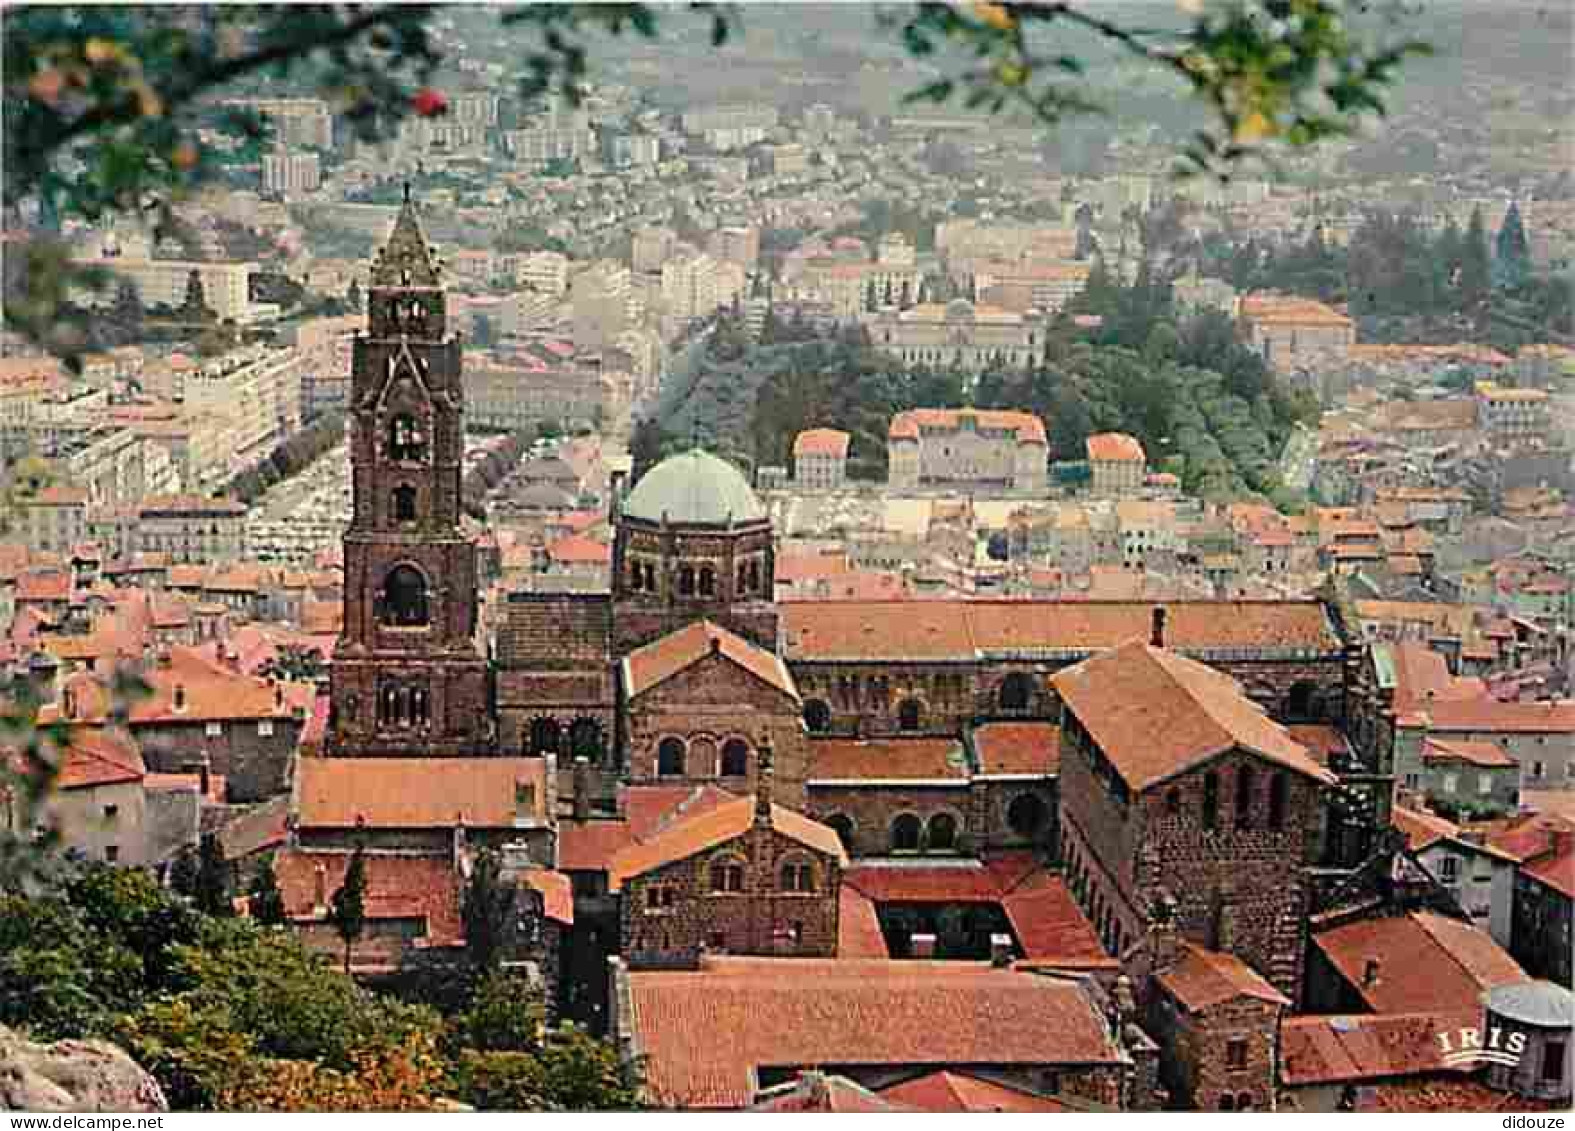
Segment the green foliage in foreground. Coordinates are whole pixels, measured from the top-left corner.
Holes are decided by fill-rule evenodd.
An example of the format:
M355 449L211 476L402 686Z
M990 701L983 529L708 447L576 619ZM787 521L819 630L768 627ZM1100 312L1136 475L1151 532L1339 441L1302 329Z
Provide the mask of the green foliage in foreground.
M637 1090L610 1046L572 1028L548 1029L529 985L499 974L472 985L454 1015L370 992L306 949L288 931L249 920L206 916L141 872L96 865L75 871L43 892L0 897L0 1022L44 1040L98 1036L119 1042L158 1079L175 1109L358 1110L424 1109L444 1099L514 1110L620 1109L636 1106Z

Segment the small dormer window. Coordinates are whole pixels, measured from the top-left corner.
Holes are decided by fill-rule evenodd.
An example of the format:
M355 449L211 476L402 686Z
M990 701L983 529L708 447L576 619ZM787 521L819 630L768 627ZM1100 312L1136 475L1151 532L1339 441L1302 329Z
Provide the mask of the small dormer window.
M183 685L178 684L173 688L172 702L173 710L177 712L181 712L185 710L187 704L186 691Z

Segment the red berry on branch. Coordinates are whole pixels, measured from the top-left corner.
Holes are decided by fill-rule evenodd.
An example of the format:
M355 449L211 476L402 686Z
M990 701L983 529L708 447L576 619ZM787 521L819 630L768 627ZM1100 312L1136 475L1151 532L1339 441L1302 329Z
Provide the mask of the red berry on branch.
M448 107L447 99L442 93L430 88L424 88L412 97L411 105L415 113L423 117L435 117L444 114Z

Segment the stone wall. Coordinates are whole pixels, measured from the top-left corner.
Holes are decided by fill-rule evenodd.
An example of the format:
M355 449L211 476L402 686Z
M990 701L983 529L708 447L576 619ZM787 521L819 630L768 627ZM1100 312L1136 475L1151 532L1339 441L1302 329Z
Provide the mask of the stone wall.
M758 823L739 838L624 882L621 903L621 952L632 967L694 963L701 948L733 954L833 957L837 948L840 866L836 860ZM803 893L782 891L782 865L791 861L809 862L813 867L814 891ZM718 864L735 862L743 866L743 891L715 892L712 871ZM661 889L668 894L653 898L653 889Z
M262 801L281 792L286 786L290 765L305 723L304 717L266 719L165 721L132 724L132 734L141 747L148 771L163 773L185 773L206 754L212 773L225 777L229 802L248 803Z
M780 804L801 810L805 803L804 785L808 764L808 741L800 716L800 706L792 696L746 672L716 652L629 701L627 706L629 778L633 783L694 784L713 783L736 793L754 792L758 778L758 752L762 740L769 738L773 748L774 798ZM741 740L749 747L744 777L721 776L720 755L728 740ZM685 745L683 774L659 774L659 750L663 739L677 739Z
M1200 1012L1190 1012L1162 991L1151 1006L1148 1029L1159 1036L1163 1047L1159 1077L1170 1094L1171 1108L1207 1111L1234 1110L1270 1111L1275 1108L1277 1045L1280 1006L1240 995Z

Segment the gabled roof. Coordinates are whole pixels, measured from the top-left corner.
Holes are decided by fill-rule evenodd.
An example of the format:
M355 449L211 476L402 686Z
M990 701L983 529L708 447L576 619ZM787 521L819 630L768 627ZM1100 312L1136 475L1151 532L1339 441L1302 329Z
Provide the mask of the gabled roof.
M780 658L724 628L709 621L698 621L632 651L624 660L623 665L626 692L632 698L638 696L711 655L720 655L752 675L797 700L798 692L790 672Z
M842 738L816 738L811 741L808 779L811 783L876 782L907 780L966 783L969 774L961 744L953 738L892 736L872 739Z
M793 452L794 456L807 455L819 455L846 456L851 438L847 432L826 428L817 428L799 432L795 438Z
M826 1076L818 1072L806 1072L791 1083L771 1089L749 1107L749 1111L783 1113L910 1113L919 1109L885 1098L842 1076Z
M1244 996L1274 1005L1288 1008L1291 1002L1263 977L1236 956L1184 943L1181 961L1159 976L1159 981L1168 993L1191 1012L1199 1012Z
M1056 1113L1081 1110L1056 1098L1038 1095L964 1073L943 1070L925 1075L885 1089L880 1093L882 1098L905 1105L909 1109L929 1113L952 1112L981 1113L989 1112Z
M55 781L56 789L67 790L140 782L146 777L145 763L134 741L125 733L96 728L76 728L72 733L65 757Z
M1422 752L1423 762L1448 762L1463 763L1483 768L1507 768L1519 766L1498 743L1483 741L1446 740L1430 737L1424 741Z
M625 881L737 839L749 830L755 822L756 798L749 796L722 804L674 824L639 843L629 845L616 853L608 867L610 890L617 891ZM835 860L845 867L848 858L835 831L792 810L772 804L770 811L771 826L774 831Z
M342 758L304 757L297 762L295 793L299 825L309 828L354 828L361 820L369 828L452 828L461 820L472 829L514 827L518 813L517 797L529 792L524 816L537 822L545 818L545 769L541 758L511 757L447 758L438 763L428 758Z
M1279 725L1266 717L1240 690L1234 680L1202 664L1136 640L1061 671L1052 678L1053 686L1130 788L1141 791L1240 746L1287 769L1329 784L1336 779Z
M1478 1009L1482 993L1490 988L1530 980L1518 964L1484 932L1460 921L1420 910L1401 917L1358 920L1315 935L1311 941L1374 1013ZM1370 959L1378 962L1377 978L1369 985L1363 985Z
M656 1104L690 1110L740 1108L751 1102L754 1076L760 1067L995 1065L1114 1065L1123 1061L1090 997L1078 981L994 967L986 963L709 958L695 971L636 971L629 974L633 1035L646 1055L646 1086Z
M1086 453L1089 461L1094 462L1112 461L1146 463L1146 456L1140 442L1135 438L1124 433L1108 432L1088 436L1085 442Z

